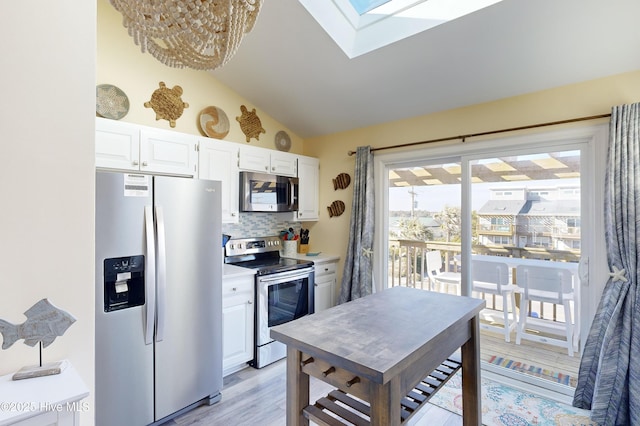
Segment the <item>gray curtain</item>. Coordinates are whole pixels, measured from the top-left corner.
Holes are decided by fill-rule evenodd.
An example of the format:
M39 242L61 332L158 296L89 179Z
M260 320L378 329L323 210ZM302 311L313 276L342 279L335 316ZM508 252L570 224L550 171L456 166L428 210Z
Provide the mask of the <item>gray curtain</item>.
M339 303L344 303L368 295L372 293L372 253L374 230L374 190L373 157L370 146L357 148L354 176L354 191L350 227L349 240L342 279Z
M591 410L591 420L600 425L640 425L640 310L638 286L639 269L637 243L640 233L640 104L636 104L613 107L611 116L608 161L605 184L605 227L610 277L607 282L587 340L580 367L577 387L574 397L574 406Z

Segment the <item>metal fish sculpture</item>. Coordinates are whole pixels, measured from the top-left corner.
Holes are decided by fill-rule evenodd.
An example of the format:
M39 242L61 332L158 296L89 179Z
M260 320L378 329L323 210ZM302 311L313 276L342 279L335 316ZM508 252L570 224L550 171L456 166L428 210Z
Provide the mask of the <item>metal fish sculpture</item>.
M44 348L50 345L58 336L62 336L67 329L77 320L74 317L65 311L59 309L53 305L45 298L35 304L23 314L28 318L24 323L17 325L12 324L4 320L0 319L0 332L3 337L3 342L2 349L6 349L13 345L18 339L24 339L25 344L31 346L35 346L38 342L42 342Z
M327 207L329 214L330 218L336 216L340 216L345 210L345 205L343 201L337 200Z
M334 190L341 189L345 189L349 186L351 179L349 174L345 173L341 173L334 179L333 180Z

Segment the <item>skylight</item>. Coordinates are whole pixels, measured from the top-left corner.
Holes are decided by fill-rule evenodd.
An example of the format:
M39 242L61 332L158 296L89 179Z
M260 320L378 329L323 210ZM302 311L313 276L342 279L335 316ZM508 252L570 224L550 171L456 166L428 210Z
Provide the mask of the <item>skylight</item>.
M348 0L298 0L302 4L350 59L382 47L502 1L501 0Z
M387 3L392 0L349 0L351 4L357 13L361 15L372 10L381 5Z

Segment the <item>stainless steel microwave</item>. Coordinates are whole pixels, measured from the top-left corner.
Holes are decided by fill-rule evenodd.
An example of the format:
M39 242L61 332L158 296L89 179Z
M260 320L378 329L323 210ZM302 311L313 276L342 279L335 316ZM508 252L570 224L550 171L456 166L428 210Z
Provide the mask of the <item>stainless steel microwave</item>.
M240 171L240 211L245 212L285 212L298 210L298 178L260 173Z

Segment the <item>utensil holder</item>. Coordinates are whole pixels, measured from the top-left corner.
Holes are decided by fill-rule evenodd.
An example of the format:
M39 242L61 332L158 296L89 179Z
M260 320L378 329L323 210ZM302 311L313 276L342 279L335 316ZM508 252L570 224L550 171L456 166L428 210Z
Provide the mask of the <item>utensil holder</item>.
M284 240L283 243L283 249L282 256L285 257L295 257L295 256L297 252L297 241L295 240Z

